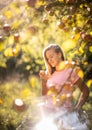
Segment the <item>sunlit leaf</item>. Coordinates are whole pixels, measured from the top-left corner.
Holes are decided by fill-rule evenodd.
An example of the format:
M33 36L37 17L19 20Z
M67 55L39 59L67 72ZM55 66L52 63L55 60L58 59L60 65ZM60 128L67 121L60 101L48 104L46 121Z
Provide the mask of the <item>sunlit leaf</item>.
M81 70L78 71L80 72L76 73L82 78L84 77L84 72Z
M75 69L75 71L79 76L79 77L83 78L84 76L84 72L79 68L81 67L75 67L74 71Z
M87 7L89 6L85 3L84 6Z
M84 53L84 51L82 47L80 47L79 50L80 53Z
M4 55L7 57L9 57L13 56L12 49L13 48L8 48L4 51Z
M83 25L83 21L79 19L78 21L77 19L77 26L82 27Z
M0 100L0 104L3 104L3 100L1 98Z
M15 15L20 13L20 9L17 5L17 1L15 2L10 5L11 11L13 10L13 12Z
M10 36L8 40L8 44L12 44L11 45L14 43L14 39L13 36Z
M69 40L64 41L63 45L62 43L62 47L63 47L65 51L67 51L75 47L76 45L76 43L72 40L69 39Z
M19 20L15 20L12 25L13 29L18 29L19 25L20 27L21 21Z
M91 79L87 81L87 86L90 87L91 87L92 83L92 79Z
M28 90L28 87L26 88L21 91L21 96L25 98L26 97L31 96L31 92L29 88Z
M87 65L88 65L88 62L85 62L82 64Z
M92 36L92 32L90 32L91 37Z
M83 8L83 4L82 5L81 3L80 8Z
M78 20L82 18L82 15L81 14L77 14L76 17Z
M10 11L6 11L4 15L9 19L12 18L12 14L13 12L9 10Z
M72 39L76 42L80 37L80 34L79 33L74 35L74 39Z
M36 6L42 6L46 4L46 1L42 0L38 0L36 4Z
M2 44L0 44L0 52L4 47L4 45Z
M26 70L30 70L31 66L29 65L27 65L26 68Z
M92 46L89 46L89 51L92 52Z
M34 76L32 76L29 78L29 82L32 88L34 88L38 86L39 84L39 82L38 77Z

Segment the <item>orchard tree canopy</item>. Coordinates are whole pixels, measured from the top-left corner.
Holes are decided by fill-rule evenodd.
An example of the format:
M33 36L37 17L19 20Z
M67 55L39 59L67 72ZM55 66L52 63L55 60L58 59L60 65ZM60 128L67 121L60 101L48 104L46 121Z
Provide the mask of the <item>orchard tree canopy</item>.
M0 2L0 10L1 8L0 17L0 58L1 56L0 66L8 69L9 71L12 70L12 66L16 68L14 69L20 73L26 73L26 75L28 75L34 73L38 73L40 68L41 69L45 67L44 66L42 59L42 51L44 47L45 46L50 43L55 43L60 44L60 46L64 49L66 56L67 59L76 61L81 67L84 72L84 76L85 80L88 80L92 78L91 76L92 68L91 62L92 56L92 4L91 0L6 0Z
M79 74L84 80L90 89L91 92L92 82L92 0L0 0L0 86L0 114L2 118L0 121L0 125L2 121L9 128L13 130L11 123L15 125L15 128L21 121L22 117L24 113L21 113L19 118L18 116L20 109L18 112L14 110L16 106L13 105L15 100L17 102L24 103L20 100L16 100L16 98L20 98L24 100L29 105L29 99L40 95L41 89L40 81L38 77L39 70L45 69L42 53L44 47L51 43L55 43L60 45L63 49L65 53L66 59L71 61L75 61L78 66L80 66L81 70ZM92 95L91 93L89 102L92 104ZM92 107L92 105L88 105L88 109ZM10 98L13 94L12 99Z

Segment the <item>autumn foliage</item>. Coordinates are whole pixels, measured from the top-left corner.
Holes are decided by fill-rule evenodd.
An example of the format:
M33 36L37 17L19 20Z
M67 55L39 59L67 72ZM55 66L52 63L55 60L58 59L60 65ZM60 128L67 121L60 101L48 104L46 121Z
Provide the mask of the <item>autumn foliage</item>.
M79 71L79 75L83 78L86 83L91 91L92 83L92 4L91 0L12 0L5 0L0 3L0 84L1 82L0 91L0 114L2 118L0 121L1 127L6 130L6 126L10 130L16 128L21 121L24 114L25 116L25 111L30 103L30 99L37 96L41 95L41 86L39 77L39 70L45 69L44 63L42 55L43 48L50 43L56 43L60 45L64 49L65 55L67 60L71 60L75 61L77 65L82 69ZM22 107L17 106L13 103L17 100L16 99L22 103L24 103ZM86 108L90 109L92 106L88 105ZM20 112L20 116L18 119L17 117ZM4 128L2 124L6 124ZM89 102L91 103L91 96ZM11 123L11 128L9 127ZM22 109L22 114L21 112Z

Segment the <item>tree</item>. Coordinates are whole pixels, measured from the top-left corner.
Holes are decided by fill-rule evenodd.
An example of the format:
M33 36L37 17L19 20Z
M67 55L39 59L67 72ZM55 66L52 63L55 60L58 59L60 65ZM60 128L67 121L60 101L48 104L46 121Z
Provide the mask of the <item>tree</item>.
M2 120L0 122L3 122L8 129L12 129L12 123L15 127L22 121L22 117L25 113L25 111L21 113L15 110L14 105L12 109L13 102L18 96L24 100L27 98L28 99L33 96L34 97L40 94L41 86L36 84L36 81L39 85L39 79L33 75L38 75L40 69L45 69L43 60L42 55L43 48L50 43L57 43L64 49L66 56L67 60L73 60L81 67L82 71L80 71L80 76L82 76L90 89L91 91L92 81L92 24L92 4L91 0L8 0L4 0L0 2L0 10L1 8L0 17L0 74L1 87L0 92L0 101L1 111L0 115L2 116ZM10 95L14 95L12 101ZM20 118L15 118L20 114ZM9 119L6 118L9 113ZM29 100L25 103L29 104ZM91 96L89 102L91 103ZM27 90L25 87L23 86L27 86ZM6 126L10 124L10 127ZM91 109L91 104L90 106Z

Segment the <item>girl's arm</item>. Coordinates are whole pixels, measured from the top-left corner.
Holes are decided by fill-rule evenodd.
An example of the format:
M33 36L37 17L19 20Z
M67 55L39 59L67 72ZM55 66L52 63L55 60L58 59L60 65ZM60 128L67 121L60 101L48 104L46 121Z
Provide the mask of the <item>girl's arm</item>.
M47 93L47 88L46 84L47 80L47 75L45 71L41 70L40 69L39 75L41 80L42 88L42 95L46 95Z
M79 88L81 92L81 94L79 98L78 102L76 106L77 109L81 109L82 107L85 103L89 95L89 89L88 88L81 78L80 78L76 81L75 85L76 83Z
M46 84L47 81L42 79L42 94L43 96L46 95L48 90Z

